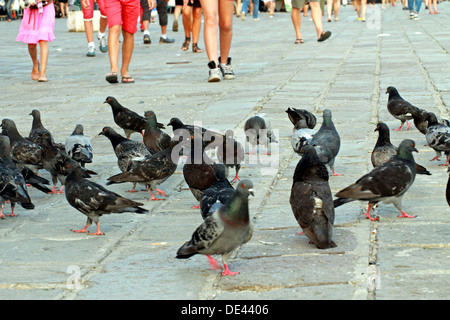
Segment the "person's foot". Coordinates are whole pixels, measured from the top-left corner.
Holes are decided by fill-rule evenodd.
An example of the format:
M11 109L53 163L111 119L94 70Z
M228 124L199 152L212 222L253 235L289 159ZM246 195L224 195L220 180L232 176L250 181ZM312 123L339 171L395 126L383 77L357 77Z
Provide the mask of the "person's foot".
M110 83L118 83L118 77L117 72L110 72L110 73L106 75L105 80Z
M100 50L102 53L106 53L108 49L106 36L104 34L102 37L98 38L99 42L99 46Z
M327 32L322 32L320 36L317 41L320 42L322 42L326 40L331 36L331 32L329 31L325 31Z
M38 80L40 75L40 69L39 62L37 65L33 65L33 69L31 75L32 80Z
M151 44L151 40L149 34L144 34L143 39L143 43L146 44Z
M221 63L219 63L219 67L223 77L226 80L230 80L235 79L235 75L231 65L231 59L229 56L225 64ZM220 62L220 58L219 56L219 60Z
M160 37L160 39L159 43L172 43L176 41L173 39L171 39L167 37L166 38Z
M209 73L208 82L217 82L221 81L220 72L219 68L214 61L210 61L208 64L209 69L210 67Z
M37 80L39 82L47 82L48 80L47 76L44 74L42 76L41 74Z
M88 49L86 55L88 57L95 57L95 47L91 46L88 46Z
M178 21L176 20L173 21L172 31L177 32L178 32Z

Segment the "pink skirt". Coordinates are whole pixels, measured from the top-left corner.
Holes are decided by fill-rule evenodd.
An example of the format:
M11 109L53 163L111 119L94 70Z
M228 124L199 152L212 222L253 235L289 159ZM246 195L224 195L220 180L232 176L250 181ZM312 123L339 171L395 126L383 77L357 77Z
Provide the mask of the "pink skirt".
M51 3L43 7L43 12L41 13L36 9L32 9L28 8L24 10L22 21L20 27L19 33L15 41L21 41L25 43L32 44L36 44L40 41L45 41L52 42L55 38L54 34L55 18L55 12L54 5L55 4Z

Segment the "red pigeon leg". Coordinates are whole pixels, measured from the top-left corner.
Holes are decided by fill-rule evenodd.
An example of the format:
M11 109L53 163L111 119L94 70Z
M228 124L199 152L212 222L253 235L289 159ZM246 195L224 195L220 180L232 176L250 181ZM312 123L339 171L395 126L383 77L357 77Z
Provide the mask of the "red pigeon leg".
M372 221L376 221L380 218L377 218L379 217L373 218L370 216L370 212L372 208L372 206L369 202L368 211L363 215L367 215L365 216Z
M340 174L333 170L332 169L333 174L332 172L332 176L341 176L344 174Z
M206 255L208 259L209 265L210 263L210 268L213 270L218 270L223 268L218 264L218 263L212 256L208 255Z
M100 231L100 222L97 222L97 231L94 233L89 233L89 235L104 235L104 233Z
M72 232L79 233L88 233L88 231L86 230L90 225L91 224L86 224L84 228L83 226L83 228L79 230L75 230L71 229Z
M11 206L11 210L12 210L11 214L8 214L5 216L10 217L15 217L19 216L15 214L14 211L14 206Z
M224 267L225 269L222 273L223 276L229 276L227 275L233 276L237 274L239 274L239 272L231 272L228 267L227 264L224 263Z
M439 156L435 156L435 157L430 160L430 161L434 161L435 160L439 161L441 160L437 157Z
M240 181L240 179L238 175L238 173L236 173L236 175L231 181L231 183L234 183L236 181Z
M138 192L136 189L136 187L137 183L135 183L134 182L133 187L131 190L126 191L126 192L135 193L133 192Z
M447 156L447 160L445 164L441 164L440 166L449 166L450 156Z
M163 191L159 189L155 188L156 192L156 193L160 194L165 197L168 197L168 195Z
M406 120L407 126L406 130L409 130L410 128L410 122L409 124L408 120Z
M401 130L402 126L403 128L403 123L401 123L400 127L396 129L394 129L394 131L398 131Z
M153 200L154 201L163 200L165 199L157 198L155 197L151 191L149 187L148 189L149 194L150 192L151 198L150 197L149 201Z
M408 215L406 212L402 211L401 210L402 215L397 216L400 218L416 218L416 216Z
M192 209L199 209L200 208L200 204L196 205L198 206L192 206Z
M0 217L1 219L5 219L5 215L3 214L3 210L4 206L2 203L0 210Z

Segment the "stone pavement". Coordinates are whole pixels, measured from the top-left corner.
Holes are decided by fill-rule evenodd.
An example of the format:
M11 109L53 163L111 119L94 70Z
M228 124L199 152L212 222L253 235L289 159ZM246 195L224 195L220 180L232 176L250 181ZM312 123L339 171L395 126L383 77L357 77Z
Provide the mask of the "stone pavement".
M130 185L112 185L110 189L145 204L150 211L147 215L117 214L101 217L103 237L71 233L70 229L84 226L86 217L69 205L63 195L49 195L29 189L36 208L29 212L17 206L18 217L0 220L0 298L7 299L99 300L103 299L200 300L353 299L357 300L388 299L449 299L450 255L449 209L444 195L448 174L436 161L430 162L435 152L425 145L425 139L413 125L409 131L391 131L392 142L397 145L405 138L415 139L419 151L415 159L432 172L432 176L419 176L404 198L404 209L417 219L400 219L394 206L381 204L376 212L380 220L374 223L364 218L367 203L353 202L336 209L334 238L338 248L319 250L303 236L290 208L289 197L294 169L299 159L290 146L291 125L285 112L288 107L305 108L317 114L318 126L322 123L321 111L330 108L343 143L335 167L343 176L329 178L333 194L371 170L370 155L377 137L373 131L378 121L384 121L393 129L400 124L386 110L386 87L394 85L405 99L444 118L449 118L450 90L450 3L439 3L440 15L431 15L423 8L418 21L409 20L399 4L395 7L369 9L366 23L358 22L352 6L341 7L338 23L324 21L324 27L334 32L327 42L317 43L311 18L303 18L302 32L305 43L297 46L289 13L276 13L273 19L261 12L259 21L235 19L231 54L236 80L207 83L207 53L181 52L184 32L171 33L172 14L169 21L169 36L176 39L175 44L159 44L159 24L150 25L152 45L142 44L142 34L138 31L130 73L137 83L110 85L103 79L110 66L107 55L98 52L95 58L85 57L86 42L84 34L68 32L63 18L56 21L56 40L50 44L48 83L37 83L30 80L31 64L25 44L15 42L20 22L0 22L0 108L1 118L11 118L26 137L31 126L31 109L40 109L43 122L58 142L64 142L77 123L82 123L94 147L94 162L88 167L99 173L93 180L102 184L119 170L109 141L98 134L105 125L116 128L109 105L102 103L108 95L114 96L124 105L142 114L154 109L160 122L167 124L174 115L187 123L200 123L205 127L223 132L227 129L242 130L245 120L253 115L264 114L278 134L279 144L272 144L271 164L246 161L240 177L253 180L255 195L249 202L255 229L252 240L240 248L230 261L230 269L241 273L233 277L222 277L219 271L209 270L206 257L198 255L186 260L175 259L176 252L202 221L199 211L191 208L196 202L183 180L181 162L176 173L161 186L170 196L164 201L149 201L147 192L126 193Z

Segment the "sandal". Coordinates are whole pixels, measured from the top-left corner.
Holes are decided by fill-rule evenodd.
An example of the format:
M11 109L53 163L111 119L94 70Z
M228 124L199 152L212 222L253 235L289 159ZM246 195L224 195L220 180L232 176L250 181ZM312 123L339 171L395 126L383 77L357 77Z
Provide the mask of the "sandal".
M190 38L186 37L184 42L183 42L181 50L183 51L187 51L189 47L190 42Z
M134 79L130 76L126 76L122 77L122 83L134 83Z
M112 83L118 83L118 81L117 72L111 72L110 74L106 75L106 77L105 78L107 82Z
M202 53L203 51L202 49L198 47L197 43L193 43L192 47L192 51L195 53Z
M331 32L329 31L325 31L327 32L322 32L320 38L316 41L321 42L326 40L331 36Z
M300 39L296 39L295 44L303 44L304 42L302 38L298 38Z

